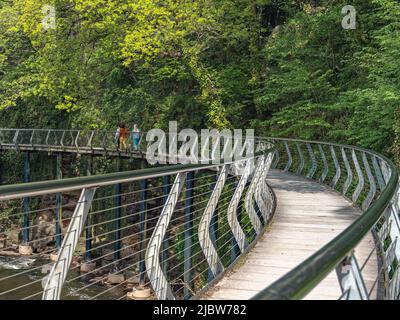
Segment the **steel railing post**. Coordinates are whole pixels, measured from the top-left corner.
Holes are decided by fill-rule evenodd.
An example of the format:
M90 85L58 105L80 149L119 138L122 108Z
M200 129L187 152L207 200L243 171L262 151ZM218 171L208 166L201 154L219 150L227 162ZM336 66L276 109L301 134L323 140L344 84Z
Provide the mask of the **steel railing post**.
M148 244L145 255L145 265L150 282L157 297L161 300L172 299L174 301L175 297L167 277L162 270L159 256L162 245L162 241L164 238L179 198L186 179L186 172L182 172L177 174L167 200L163 207L163 208Z
M114 261L119 261L121 257L121 217L122 213L121 204L121 197L122 185L119 183L117 183L114 188L115 198L114 197L115 204L115 208L114 215L115 213L114 235L114 253L113 257ZM121 159L117 157L117 170L121 172Z
M359 267L356 259L353 252L349 256L345 257L341 263L336 267L336 271L342 292L342 296L346 297L346 300L369 300L369 295L365 285L364 280Z
M23 225L23 243L26 244L29 242L29 231L30 219L29 215L30 211L30 198L28 197L24 197L23 202L23 210L24 214ZM24 152L24 171L23 182L26 183L30 182L30 153L28 152Z
M55 222L56 230L55 234L56 246L57 251L60 247L61 245L61 238L62 236L61 232L62 214L62 194L57 192L56 197L56 215ZM58 153L56 157L56 161L55 178L58 179L62 179L62 154Z
M217 248L218 230L218 210L216 207L212 215L210 226L210 236L212 243L213 244L215 248ZM217 182L218 178L218 173L216 173L216 174L212 176L212 181L210 186L210 190L213 191ZM210 282L214 279L214 275L211 268L209 266L208 271L208 281Z
M36 131L37 130L32 130L31 136L30 139L30 143L33 148L34 146L33 140L34 136L34 135Z
M88 217L86 221L85 232L85 259L88 263L91 259L92 241L92 239L90 230L91 222L91 216L88 216ZM87 168L87 175L90 176L93 174L93 155L89 155L88 159Z
M241 252L238 244L235 238L235 237L232 236L231 241L231 248L232 246L231 253L231 263L232 263L239 257ZM243 199L241 198L239 201L239 203L236 211L237 219L240 222L242 218ZM236 184L237 187L238 183L238 181Z
M42 299L45 300L59 300L61 296L61 292L73 257L74 252L78 243L85 224L86 219L90 209L96 189L92 188L90 189L83 189L77 205L76 207L67 231L57 256L57 260L53 266L48 277L45 280L44 289Z
M215 225L212 225L213 217L218 214L217 209L220 197L221 197L228 175L228 166L224 165L220 171L217 181L211 185L213 185L212 193L205 209L198 227L198 238L205 257L209 266L209 281L210 281L225 269L218 255L217 248L217 242Z

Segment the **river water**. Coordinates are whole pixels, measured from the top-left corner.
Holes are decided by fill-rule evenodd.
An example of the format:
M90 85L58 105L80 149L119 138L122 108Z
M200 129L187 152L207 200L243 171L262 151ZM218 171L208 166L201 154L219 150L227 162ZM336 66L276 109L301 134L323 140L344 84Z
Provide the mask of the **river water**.
M41 271L43 265L48 264L48 261L44 261L40 259L34 259L27 257L4 257L0 256L0 300L16 300L23 299L40 300L43 292L42 283L41 283L44 276ZM71 300L87 300L107 290L110 290L97 298L103 300L117 299L124 296L124 291L119 288L111 288L98 284L94 284L87 288L76 291L90 283L86 280L82 278L77 280L66 283L63 288L62 299ZM76 272L70 271L66 280L76 278L80 274ZM11 292L6 292L11 290Z

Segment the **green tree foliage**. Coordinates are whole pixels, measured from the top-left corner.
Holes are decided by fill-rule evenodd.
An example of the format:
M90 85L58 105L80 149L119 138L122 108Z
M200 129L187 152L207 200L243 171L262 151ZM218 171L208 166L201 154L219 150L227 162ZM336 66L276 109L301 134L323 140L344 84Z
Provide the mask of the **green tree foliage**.
M22 127L61 127L112 128L120 121L139 124L143 130L155 127L166 127L169 120L178 120L181 127L253 127L263 134L338 141L366 146L384 152L399 155L399 81L400 71L399 2L394 0L320 0L135 0L53 0L0 0L0 125ZM344 30L341 26L341 7L351 3L357 10L357 30ZM56 29L44 30L42 7L52 3L56 9Z
M395 127L394 114L399 105L400 94L398 80L400 75L398 62L400 49L399 24L400 5L394 1L377 1L352 1L358 12L357 30L344 30L339 22L342 20L341 9L348 1L338 1L333 5L324 5L299 12L273 36L269 40L264 51L266 65L264 78L256 94L255 101L259 117L253 121L253 125L269 131L274 135L338 141L361 145L387 153L393 144Z

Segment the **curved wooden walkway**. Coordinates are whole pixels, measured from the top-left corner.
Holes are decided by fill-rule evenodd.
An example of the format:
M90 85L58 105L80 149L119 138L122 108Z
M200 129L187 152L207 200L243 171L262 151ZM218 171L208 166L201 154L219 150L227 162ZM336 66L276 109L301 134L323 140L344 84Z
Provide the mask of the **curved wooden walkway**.
M360 215L361 211L351 205L352 204L330 188L294 175L276 170L272 170L268 177L268 181L276 193L277 199L277 209L271 225L253 249L247 256L245 262L228 274L210 290L202 296L202 299L215 299L222 300L226 299L241 300L248 299L272 283L299 264L346 228ZM337 299L342 295L335 271L325 278L305 299ZM376 295L377 289L373 285L377 275L378 268L376 252L374 252L362 271L365 278L367 290L374 287L372 296ZM355 251L356 257L361 267L375 247L372 235L368 235Z

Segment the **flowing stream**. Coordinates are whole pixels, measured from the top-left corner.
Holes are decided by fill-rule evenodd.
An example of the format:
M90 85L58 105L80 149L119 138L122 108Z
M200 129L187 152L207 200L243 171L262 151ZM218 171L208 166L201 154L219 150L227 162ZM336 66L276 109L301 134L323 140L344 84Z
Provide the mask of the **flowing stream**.
M42 295L42 280L46 275L42 273L42 266L46 264L43 260L26 257L4 257L0 256L0 300L12 300L27 299L40 300ZM62 299L73 300L87 300L110 288L99 284L94 284L87 288L77 291L78 289L88 285L90 283L83 278L65 284L62 295ZM118 299L124 295L122 288L114 288L96 298L101 300ZM67 277L72 279L80 275L78 272L70 271ZM21 288L13 290L19 287Z

